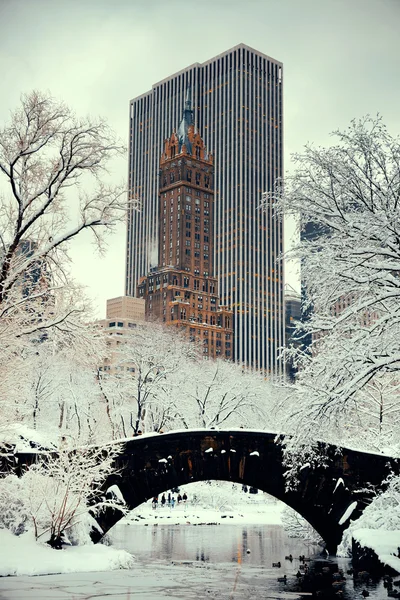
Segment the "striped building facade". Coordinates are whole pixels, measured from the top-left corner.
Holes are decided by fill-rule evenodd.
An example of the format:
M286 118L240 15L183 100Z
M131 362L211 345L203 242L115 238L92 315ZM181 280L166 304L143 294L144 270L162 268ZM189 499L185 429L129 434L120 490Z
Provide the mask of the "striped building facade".
M130 136L129 181L131 193L141 201L141 212L131 211L128 218L127 247L126 295L136 296L139 279L158 263L158 181L159 163L164 141L179 121L185 102L186 91L191 88L194 122L207 147L215 157L215 182L213 271L218 279L221 304L233 310L234 343L233 356L235 360L262 371L281 372L282 368L277 359L278 350L284 343L283 264L275 261L283 249L283 224L270 208L265 212L259 209L263 192L271 190L277 177L283 175L283 130L282 63L242 44L202 64L197 63L154 85L151 91L132 100L130 106Z

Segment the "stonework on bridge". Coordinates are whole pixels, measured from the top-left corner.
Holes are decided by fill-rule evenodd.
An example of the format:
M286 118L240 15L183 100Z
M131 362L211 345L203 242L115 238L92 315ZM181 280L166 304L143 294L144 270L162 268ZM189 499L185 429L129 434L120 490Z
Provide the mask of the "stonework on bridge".
M178 486L204 480L220 480L252 486L266 492L295 510L310 523L323 539L330 554L335 554L343 532L349 526L351 506L351 519L358 518L377 492L383 489L385 480L391 472L400 474L400 467L396 459L382 455L337 447L321 443L325 466L313 467L303 465L296 489L286 489L285 468L283 461L283 449L275 433L242 429L238 430L188 430L163 434L145 435L126 440L113 442L112 446L121 444L121 453L115 461L115 469L99 490L99 495L106 496L110 486L117 485L130 511L153 497ZM101 529L92 531L92 539L97 542L123 517L122 511L109 508L95 517ZM20 475L42 452L25 454L8 454L6 458L7 470Z
M108 479L103 487L105 492L112 484L118 486L129 508L134 508L151 498L174 487L198 481L211 480L224 480L255 487L282 501L296 511L308 521L322 537L330 554L335 554L343 532L349 524L349 518L343 519L350 506L354 506L351 519L358 518L377 492L391 471L399 472L399 467L395 459L380 455L321 444L329 466L312 468L307 466L302 469L297 487L293 490L286 490L281 443L276 442L276 434L263 432L240 430L229 431L215 430L188 431L137 437L124 443L122 453L116 461L116 472ZM96 519L105 534L123 515L114 510L109 510ZM102 534L94 531L94 539L99 540Z

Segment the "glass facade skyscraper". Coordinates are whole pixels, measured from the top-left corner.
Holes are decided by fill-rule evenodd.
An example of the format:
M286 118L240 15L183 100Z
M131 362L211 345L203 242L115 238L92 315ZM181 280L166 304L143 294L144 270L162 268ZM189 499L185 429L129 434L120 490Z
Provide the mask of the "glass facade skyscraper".
M131 211L128 217L126 295L137 296L137 283L158 261L158 181L159 163L164 141L179 121L184 107L187 89L191 89L194 122L208 149L215 157L214 249L214 273L218 279L221 304L233 310L234 340L233 354L235 360L264 371L281 372L277 350L284 342L283 264L276 261L283 248L283 223L270 207L265 211L259 209L263 192L271 190L277 177L283 175L283 76L281 63L245 45L241 44L202 64L197 63L154 85L150 91L132 100L130 106L130 138L129 177L130 193L141 201L141 212Z

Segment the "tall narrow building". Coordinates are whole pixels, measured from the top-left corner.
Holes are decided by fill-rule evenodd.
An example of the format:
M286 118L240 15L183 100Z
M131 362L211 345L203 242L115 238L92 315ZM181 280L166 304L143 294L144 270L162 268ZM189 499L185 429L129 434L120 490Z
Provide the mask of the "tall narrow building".
M213 275L212 257L213 253L213 233L214 176L213 157L207 153L203 140L194 127L189 89L182 120L177 133L173 132L169 139L165 140L164 151L160 159L159 184L159 223L158 264L139 283L139 296L145 300L147 317L153 317L169 325L185 329L192 339L198 339L202 344L203 354L212 358L222 357L232 359L232 312L225 307L220 307L217 280Z
M159 239L158 184L159 159L164 141L179 120L185 105L185 93L189 87L192 91L194 124L214 158L214 183L215 191L213 232L209 236L215 240L213 252L214 273L218 280L221 304L233 309L233 325L235 333L233 356L235 360L264 371L281 372L283 367L278 363L278 350L284 343L283 266L275 261L283 249L283 224L270 207L266 212L259 209L263 192L271 190L277 177L282 176L283 166L282 71L282 63L241 44L202 64L197 63L154 85L150 91L130 102L130 147L129 174L130 190L141 202L141 212L131 211L128 219L126 293L135 297L139 280L157 264Z

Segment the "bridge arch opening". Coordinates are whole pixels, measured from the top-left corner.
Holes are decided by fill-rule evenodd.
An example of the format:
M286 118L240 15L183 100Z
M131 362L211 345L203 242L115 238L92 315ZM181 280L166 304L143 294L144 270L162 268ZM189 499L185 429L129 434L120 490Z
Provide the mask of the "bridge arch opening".
M298 513L284 503L263 491L248 485L219 480L209 480L188 483L181 486L166 490L155 497L150 499L128 512L125 522L150 525L183 524L225 524L249 526L255 525L260 526L277 525L283 527L290 537L297 538L308 544L318 544L322 541L320 537L310 524Z

